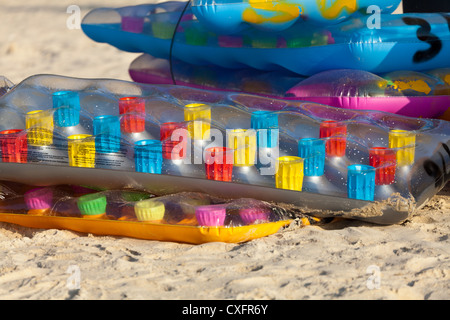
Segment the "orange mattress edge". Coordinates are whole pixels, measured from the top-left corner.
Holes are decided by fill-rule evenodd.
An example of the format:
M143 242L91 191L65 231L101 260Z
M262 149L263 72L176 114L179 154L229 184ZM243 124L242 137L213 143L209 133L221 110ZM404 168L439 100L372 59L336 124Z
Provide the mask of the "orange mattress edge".
M267 236L276 233L281 228L290 224L293 220L288 220L237 227L205 227L163 224L128 221L107 220L52 216L34 216L23 214L0 213L0 222L5 222L19 225L25 227L43 229L56 229L110 236L119 236L150 240L180 242L184 243L199 244L210 242L219 242L236 243L243 242Z

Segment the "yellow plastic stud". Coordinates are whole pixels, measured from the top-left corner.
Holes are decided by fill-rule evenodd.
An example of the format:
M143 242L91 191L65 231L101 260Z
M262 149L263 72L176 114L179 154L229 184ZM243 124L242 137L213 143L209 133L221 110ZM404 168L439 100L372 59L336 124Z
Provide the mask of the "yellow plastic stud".
M415 133L410 131L404 130L390 130L389 135L389 148L393 148L397 149L396 160L397 158L397 166L403 166L410 165L414 162L415 152L415 144L416 138Z
M256 160L257 140L256 130L252 129L234 129L230 130L227 130L227 147L234 150L234 161L233 165L239 167L246 166L250 166L254 165Z
M209 139L209 135L204 134L209 133L211 120L211 107L208 105L200 103L193 103L191 104L185 105L184 112L184 120L189 122L188 126L188 130L192 139L197 140L204 140Z
M53 113L48 111L38 110L27 112L26 117L27 141L30 146L47 146L53 144L53 132L54 126Z
M151 199L146 199L136 202L134 207L136 216L139 221L144 221L148 222L152 221L155 222L160 221L163 219L165 212L165 206L163 202L158 201Z
M92 135L86 134L76 134L68 137L68 145L69 165L72 166L80 167L95 168L95 140Z
M294 156L285 156L277 158L277 166L275 178L276 188L287 189L289 190L302 191L303 180L304 172L304 161L302 158Z

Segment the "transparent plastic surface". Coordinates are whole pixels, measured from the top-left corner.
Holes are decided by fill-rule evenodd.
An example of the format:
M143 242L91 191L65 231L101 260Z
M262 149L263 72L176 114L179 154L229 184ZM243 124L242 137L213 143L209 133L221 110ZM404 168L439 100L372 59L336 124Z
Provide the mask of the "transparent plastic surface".
M448 13L391 15L381 13L378 20L371 14L357 13L351 18L332 25L321 25L299 20L283 30L268 32L249 25L236 33L230 34L215 30L201 21L195 10L223 9L229 7L233 8L233 4L194 6L184 3L175 4L167 3L137 7L135 14L140 21L139 27L131 27L123 23L123 9L95 9L86 15L82 23L82 28L86 35L95 41L108 43L124 51L147 53L156 58L182 61L195 66L215 66L233 69L251 68L264 71L289 71L304 76L309 76L319 72L334 69L356 69L379 73L384 73L400 70L420 71L446 67L450 67L450 31L448 27ZM219 19L216 23L226 23L228 19ZM271 6L273 2L264 2L264 5ZM248 6L251 2L243 2L240 4ZM280 1L280 6L287 4ZM428 35L423 36L424 29Z
M90 80L47 75L38 75L26 79L0 98L0 137L2 141L2 162L0 166L0 179L20 182L31 181L36 184L69 183L78 183L97 186L114 185L144 187L156 194L168 194L174 190L193 191L201 188L214 195L226 195L232 198L241 197L255 198L295 204L322 216L345 216L367 219L351 210L375 205L382 209L371 213L368 220L380 223L394 223L405 219L415 206L422 205L448 182L450 125L447 121L409 118L382 112L339 109L309 102L281 100L246 94L208 91L179 86L147 85L115 80ZM81 126L86 134L63 135L54 115L59 111L71 111L78 110L81 121L74 127ZM117 117L121 129L119 133L106 125L104 131L94 133L94 119L107 115ZM363 172L352 173L349 169L353 165L371 166L376 175L391 175L395 166L395 179L381 179L384 183L378 184ZM75 92L79 98L79 110L67 103L54 108L55 93L63 91ZM362 188L368 188L369 197L352 196L348 181L350 174ZM373 147L396 153L394 160L378 150L372 155ZM105 151L105 147L114 147L113 151Z
M450 68L441 68L424 72L399 71L378 75L365 71L345 69L325 71L306 78L290 72L270 71L265 72L249 68L236 70L218 67L192 65L178 60L172 60L172 66L168 60L155 58L145 54L133 61L128 69L131 77L135 82L154 84L174 84L209 90L215 90L236 91L286 99L311 101L341 108L351 109L384 111L413 117L436 118L442 116L449 107L450 101Z
M302 225L318 224L327 220L309 216L286 208L276 204L254 199L224 199L201 193L187 192L161 196L157 196L147 191L132 189L115 189L103 190L77 185L36 186L6 181L0 181L0 221L10 222L36 228L61 228L103 235L114 235L134 237L143 239L173 241L191 243L201 243L213 241L238 242L247 241L274 233L284 226L289 224L295 219Z
M439 117L447 110L450 102L450 95L448 95L449 84L445 79L450 73L450 68L442 68L423 72L403 71L397 71L379 75L359 70L333 70L321 72L302 81L288 90L286 96L292 98L311 101L348 109L361 109L385 111L412 117Z
M305 78L294 73L286 71L260 71L250 68L236 69L208 66L198 66L189 64L179 60L172 59L172 64L168 60L155 58L147 54L143 54L132 62L129 68L129 72L132 79L137 82L152 84L174 84L209 90L214 90L237 91L281 98L285 96L286 92Z
M99 190L84 186L72 185L59 185L42 187L2 181L1 185L2 199L0 204L2 213L13 213L40 216L52 216L123 221L133 221L147 223L151 223L194 226L235 227L254 224L266 223L305 217L300 215L296 217L294 213L268 202L252 199L224 199L206 194L190 192L180 193L163 196L158 196L146 191L130 189L112 190ZM213 211L216 207L216 216L208 217L208 213Z
M2 76L0 76L0 96L1 96L10 90L13 85L11 81L6 78Z

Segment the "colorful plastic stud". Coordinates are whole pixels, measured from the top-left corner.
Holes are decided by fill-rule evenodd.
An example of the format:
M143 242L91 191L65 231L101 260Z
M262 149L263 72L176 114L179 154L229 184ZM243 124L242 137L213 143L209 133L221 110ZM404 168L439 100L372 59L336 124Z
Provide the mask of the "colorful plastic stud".
M162 143L163 157L164 159L173 160L180 160L186 157L188 138L187 131L187 124L184 122L167 122L160 125L160 139Z
M320 138L326 138L326 155L330 157L340 157L345 156L346 146L346 142L347 128L346 124L341 122L329 120L330 121L323 121L320 125Z
M196 218L200 226L211 227L216 227L223 226L225 221L226 213L226 206L219 204L218 205L214 205L198 206L196 209Z
M136 217L139 221L148 222L160 222L164 218L165 210L165 206L163 202L152 199L146 199L136 202L134 208Z
M11 130L6 130L0 131L0 141L2 157L2 161L5 162L26 163L27 161L28 146L27 145L27 135L26 131L19 129L15 129Z
M273 148L278 145L279 133L278 114L270 111L260 110L252 112L251 117L251 128L257 130L257 143L259 148Z
M396 151L397 150L383 147L374 147L369 149L369 164L376 169L375 180L375 185L389 185L395 183L396 163L397 163L396 156Z
M277 168L275 176L276 188L292 190L298 191L302 191L304 171L304 161L302 158L293 156L284 156L277 159Z
M410 165L414 163L415 151L415 144L416 138L415 133L410 131L404 130L390 130L389 135L389 148L394 148L398 150L396 155L397 161L397 166L405 166Z
M142 140L135 142L134 149L135 166L136 172L143 172L148 173L161 174L162 168L162 145L160 141L156 140L146 139L148 140Z
M375 185L375 168L371 166L355 164L348 166L348 176L347 183L348 197L354 199L373 201L374 199Z
M233 149L224 147L213 147L205 150L205 163L206 175L207 179L221 181L232 181L233 157Z
M234 150L234 166L240 167L241 166L251 166L255 164L256 158L257 142L256 135L256 131L253 129L234 129L230 130L227 130L227 147Z
M123 97L119 99L119 112L121 116L121 128L122 132L129 133L139 133L145 131L145 99L138 97Z
M52 94L53 101L53 107L55 110L54 114L55 124L60 127L69 127L78 125L80 120L80 98L78 92L70 91L59 91Z
M53 144L54 117L54 115L48 111L38 110L27 112L26 117L26 124L28 145L33 146L47 146Z
M311 138L304 138L299 141L298 146L298 156L304 159L304 176L320 176L324 174L324 170L326 153L325 141L321 139Z
M77 205L83 217L84 218L88 218L101 219L106 217L107 198L104 194L100 193L92 193L94 194L89 194L79 197L77 201Z
M28 215L49 215L50 212L53 205L53 189L45 187L37 188L27 191L24 195L24 201L28 209Z
M95 168L95 155L96 151L95 146L95 140L92 135L86 134L76 134L68 137L68 146L69 164L70 166L91 168Z
M193 103L185 105L184 112L184 120L189 122L188 126L188 130L192 139L197 140L204 140L209 138L208 133L210 129L211 117L211 106L201 103Z
M121 134L120 121L119 117L111 115L102 115L94 118L93 123L93 131L95 138L95 147L97 152L102 153L114 153L120 151L120 142Z

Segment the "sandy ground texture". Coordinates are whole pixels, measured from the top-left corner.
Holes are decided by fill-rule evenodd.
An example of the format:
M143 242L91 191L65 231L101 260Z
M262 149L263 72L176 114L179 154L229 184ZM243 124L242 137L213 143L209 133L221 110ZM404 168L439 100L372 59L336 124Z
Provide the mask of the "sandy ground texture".
M449 185L424 207L413 214L404 224L386 226L378 226L356 221L342 220L328 224L302 227L295 224L274 235L242 244L211 243L200 245L193 245L80 234L71 231L30 229L0 222L0 299L290 299L450 299L450 190ZM0 3L1 30L0 35L0 73L17 83L28 76L40 73L49 73L80 77L129 79L127 71L129 64L138 55L121 52L107 45L92 42L78 29L71 30L66 27L67 7L75 2L81 9L82 16L93 8L107 5L113 7L141 3L136 1L116 0L105 1L95 0L59 1L51 0L1 1Z

